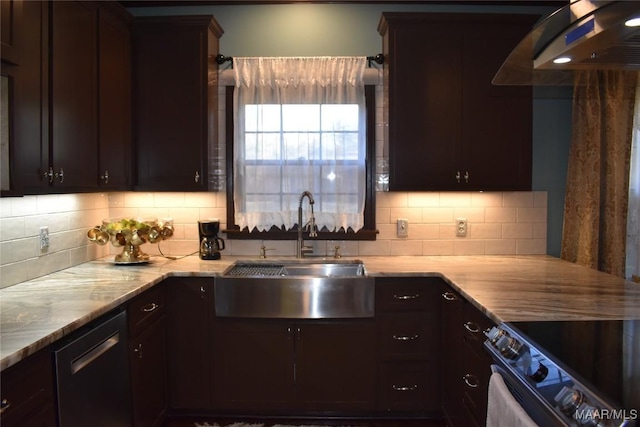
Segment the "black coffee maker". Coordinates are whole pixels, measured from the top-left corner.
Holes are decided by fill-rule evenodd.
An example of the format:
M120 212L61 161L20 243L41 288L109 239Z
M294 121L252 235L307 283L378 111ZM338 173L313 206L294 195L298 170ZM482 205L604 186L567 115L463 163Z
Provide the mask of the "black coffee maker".
M220 224L219 220L210 220L206 221L198 221L199 230L200 246L199 255L201 260L217 260L221 258L220 251L225 249L225 244L223 239L218 237L218 235L220 228Z

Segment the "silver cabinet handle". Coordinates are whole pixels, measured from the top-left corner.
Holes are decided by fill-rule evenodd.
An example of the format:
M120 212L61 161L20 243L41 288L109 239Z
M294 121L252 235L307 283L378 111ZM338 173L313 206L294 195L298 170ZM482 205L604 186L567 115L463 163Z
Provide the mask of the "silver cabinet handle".
M154 303L151 303L142 307L141 306L141 311L146 313L151 312L159 308L159 305L153 302Z
M463 376L463 380L468 387L472 388L476 388L479 386L479 382L477 377L475 375L471 374L467 374Z
M464 177L465 181L465 183L468 183L469 181L470 175L468 171L465 171Z
M461 178L461 174L460 171L457 171L455 175L455 177L458 183L460 183Z
M441 294L444 299L448 301L454 301L458 300L457 296L451 292L447 291Z
M200 180L200 175L198 171L195 171L195 174L194 179L195 183L198 183Z
M415 340L419 338L419 334L416 334L412 336L402 336L394 335L391 337L395 340L402 341L411 341Z
M417 389L419 385L415 384L412 386L400 386L392 385L393 390L396 391L402 392L409 391L413 391Z
M59 172L55 173L55 177L58 178L59 182L62 183L63 183L64 179L64 172L63 168L60 168Z
M138 353L139 360L143 358L142 349L142 345L140 342L136 348L134 348L134 353Z
M105 170L104 174L100 176L101 181L102 180L104 184L108 184L109 180L109 174L108 170Z
M53 168L51 167L49 167L49 169L43 173L43 177L47 179L49 183L53 183L54 175Z
M416 299L420 297L420 294L408 295L395 295L394 293L394 299L401 300L411 300Z
M469 322L464 323L464 327L470 332L474 333L478 333L480 330L479 326L473 322L469 321Z
M3 414L11 405L11 403L6 399L2 399L0 402L0 414Z

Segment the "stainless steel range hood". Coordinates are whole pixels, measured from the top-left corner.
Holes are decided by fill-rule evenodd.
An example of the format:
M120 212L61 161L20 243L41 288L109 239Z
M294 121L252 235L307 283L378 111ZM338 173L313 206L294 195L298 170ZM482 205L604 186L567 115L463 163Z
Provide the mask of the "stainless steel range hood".
M600 0L574 0L540 22L517 46L503 64L492 81L496 85L573 85L573 74L575 70L594 69L598 70L613 69L640 70L640 27L631 27L624 25L630 18L640 18L640 1L624 0L620 1ZM560 57L570 58L571 62L560 64L553 62Z

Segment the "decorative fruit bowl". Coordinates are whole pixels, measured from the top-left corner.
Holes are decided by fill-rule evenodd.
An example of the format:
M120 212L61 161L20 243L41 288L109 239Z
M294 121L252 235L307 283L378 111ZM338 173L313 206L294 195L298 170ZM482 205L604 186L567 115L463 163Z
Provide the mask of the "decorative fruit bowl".
M110 242L115 247L122 247L123 249L121 253L115 256L115 264L135 264L144 263L149 261L149 255L143 252L139 247L145 243L158 243L163 240L169 239L173 234L173 227L172 220L166 219L161 222L154 218L111 218L102 220L102 225L94 227L87 232L87 236L89 240L99 245L104 245Z

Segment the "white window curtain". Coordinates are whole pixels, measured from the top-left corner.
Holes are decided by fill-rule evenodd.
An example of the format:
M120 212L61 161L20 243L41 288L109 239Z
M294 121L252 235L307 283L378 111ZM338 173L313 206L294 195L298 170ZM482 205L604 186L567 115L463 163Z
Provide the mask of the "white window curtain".
M313 194L316 223L319 230L337 231L341 229L357 231L363 227L366 180L365 166L366 140L366 118L363 76L367 59L363 57L315 57L233 58L235 80L234 103L235 130L234 159L234 194L235 222L242 229L265 231L274 227L290 229L298 222L298 206L301 193L308 190ZM308 203L303 204L304 218L308 218Z
M628 279L640 282L640 86L637 86L636 92L632 143L630 172L628 214L627 219L626 275Z

